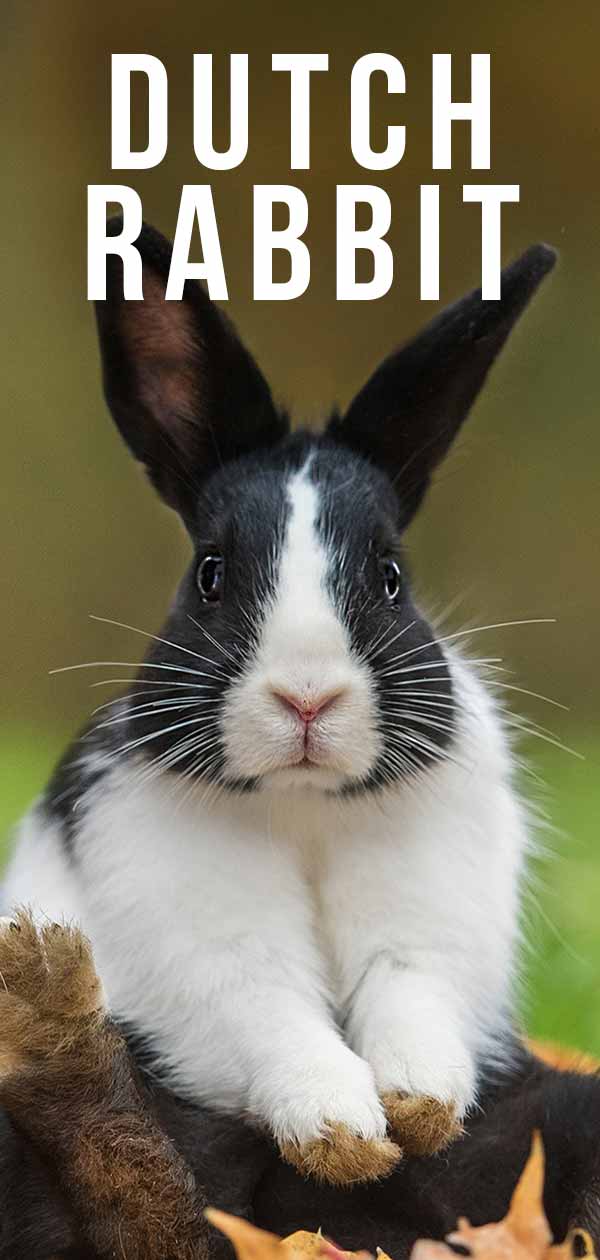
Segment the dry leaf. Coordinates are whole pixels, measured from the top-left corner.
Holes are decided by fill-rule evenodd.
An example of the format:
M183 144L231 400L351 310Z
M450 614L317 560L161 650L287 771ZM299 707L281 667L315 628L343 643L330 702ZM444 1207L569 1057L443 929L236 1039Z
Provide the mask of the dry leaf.
M580 1229L572 1229L562 1244L553 1246L548 1250L546 1260L572 1260L576 1257L581 1258L595 1258L595 1253L593 1241L588 1231Z
M281 1241L281 1248L291 1255L315 1258L323 1255L323 1245L324 1241L320 1232L316 1234L306 1231L298 1231ZM336 1252L337 1256L346 1255L332 1246L332 1250Z
M321 1232L298 1231L284 1239L278 1237L251 1224L244 1220L213 1208L208 1208L205 1213L209 1222L221 1230L232 1242L239 1260L318 1260L322 1258L329 1260L374 1260L367 1251L361 1251L353 1253L342 1250L329 1240L323 1237Z
M459 1218L457 1229L447 1236L449 1245L421 1239L416 1243L411 1254L411 1260L449 1260L456 1255L452 1247L460 1246L475 1260L574 1260L577 1255L595 1260L593 1242L587 1231L574 1230L561 1245L552 1245L552 1236L543 1205L545 1161L543 1145L540 1135L537 1131L533 1137L530 1155L513 1194L507 1215L502 1221L477 1227L472 1226L466 1218Z
M212 1208L207 1208L204 1213L210 1223L224 1233L234 1246L238 1260L282 1260L282 1242L277 1236L260 1229L243 1219L222 1211Z
M429 1240L418 1240L412 1250L410 1260L456 1260L455 1247L460 1246L474 1260L575 1260L584 1257L588 1260L596 1260L592 1239L585 1230L573 1230L561 1245L552 1245L552 1236L543 1205L545 1162L543 1144L539 1133L535 1131L529 1156L512 1197L507 1215L502 1221L473 1227L467 1218L459 1218L456 1230L448 1235L448 1243ZM206 1214L209 1221L223 1232L232 1242L239 1260L373 1260L366 1251L346 1252L318 1233L299 1231L283 1240L240 1219L215 1209L207 1209ZM377 1260L391 1260L388 1256L378 1249Z
M553 1239L543 1206L543 1195L545 1164L544 1152L540 1134L535 1132L530 1155L512 1197L507 1216L503 1221L474 1228L466 1218L459 1218L457 1229L448 1236L448 1242L466 1247L472 1256L493 1260L508 1257L512 1260L543 1260Z
M548 1042L530 1041L530 1048L535 1055L551 1066L563 1071L569 1071L584 1074L597 1074L600 1069L600 1062L592 1056L584 1052L559 1046Z
M349 1252L340 1248L330 1240L323 1236L320 1229L317 1234L304 1231L298 1231L282 1240L281 1247L288 1260L302 1257L306 1260L360 1260L374 1260L367 1251Z

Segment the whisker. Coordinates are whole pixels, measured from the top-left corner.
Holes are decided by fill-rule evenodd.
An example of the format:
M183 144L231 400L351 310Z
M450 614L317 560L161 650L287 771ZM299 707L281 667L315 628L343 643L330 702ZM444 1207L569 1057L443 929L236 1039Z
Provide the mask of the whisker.
M435 646L462 637L491 630L528 625L556 624L556 618L537 618L533 619L522 619L497 623L491 623L487 625L472 627L433 639L427 642L414 647L399 655L395 660L401 660L420 652L431 646Z
M388 749L385 758L386 763L393 768L400 769L402 773L411 776L413 772L419 772L424 768L417 755L409 748L405 746L401 746L401 748ZM389 774L388 781L391 785L395 785L395 775Z
M556 737L542 729L538 728L527 719L514 714L508 714L507 721L521 731L523 735L537 738L550 745L572 756L578 760L583 762L587 761L585 755L565 744Z
M148 669L154 670L159 669L179 673L189 674L196 677L203 677L215 680L215 675L188 667L154 662L110 661L94 661L56 668L49 671L50 675L90 668L107 667L114 667ZM142 681L137 679L134 681Z
M205 775L207 771L215 767L218 763L218 756L214 755L207 758L200 758L195 761L189 771L183 773L180 777L180 785L183 785L189 779L189 784L186 790L180 797L176 809L182 809L186 801L192 796L199 786L202 781L201 776ZM203 785L205 789L203 793L202 802L203 803L210 789L216 786L209 781L208 783L204 780Z
M375 648L381 643L394 627L394 622L389 625L384 627L371 638L364 651L364 656L369 657ZM367 598L361 608L361 612L366 613L370 611L373 606L373 601Z
M141 686L148 687L173 689L178 688L194 689L206 691L210 690L214 690L214 685L217 679L213 680L212 684L206 683L199 684L188 682L162 681L148 680L137 677L130 677L128 678L113 678L100 680L90 684L90 688L96 688L115 684L132 683L136 683ZM112 704L124 699L126 695L135 694L135 693L126 692L108 702Z
M378 649L378 651L373 653L369 650L367 650L368 659L373 660L376 656L380 655L381 651L388 650L396 640L400 638L412 628L416 625L416 620L412 620L408 625L404 627L386 643L384 642Z
M388 669L381 671L380 677L396 676L416 671L422 668L422 664L417 664L391 670ZM488 665L492 666L502 662L502 658L480 658L469 661L470 665ZM427 662L427 668L441 669L445 668L451 674L450 664L444 660L439 662Z
M494 687L501 687L504 689L519 692L533 698L538 699L547 703L566 712L570 712L570 707L554 699L532 690L527 689L516 685L503 682L494 682Z
M414 697L421 698L421 705L437 709L441 709L454 710L456 706L449 698L448 694L416 690L407 690L402 692L401 699L404 700L408 697L412 699ZM429 698L437 696L443 698L439 700ZM393 688L391 694L393 695Z
M405 729L391 728L396 737L396 745L406 744L427 753L437 759L442 756L446 759L446 751L441 749L424 735L418 735L414 732Z
M193 700L187 700L178 703L168 704L161 702L161 706L137 706L121 716L110 718L95 725L94 730L106 728L133 720L150 716L154 713L162 713L170 711L182 712L185 708L199 708L208 702Z
M447 733L453 733L455 728L452 724L437 720L428 715L419 713L418 710L387 710L387 715L395 718L399 717L406 718L439 731ZM393 726L392 722L386 724Z
M209 749L219 743L212 732L207 732L195 733L180 738L173 746L141 766L134 777L132 784L132 788L137 791L160 776L163 770L170 770L188 755L200 750Z
M89 614L90 619L102 623L107 624L133 632L141 635L156 642L173 648L212 665L215 665L212 660L192 650L174 642L137 627L111 619L105 617L101 617L93 614Z
M159 738L172 731L193 725L198 726L201 720L200 718L192 718L168 726L140 737L121 746L115 750L115 754L121 754L125 752L130 751L146 743Z
M187 613L189 620L204 634L206 638L226 656L237 668L240 662L213 636L190 614Z
M132 699L139 697L148 698L148 691L126 691L97 706L92 712L94 715L110 707L126 704ZM147 685L168 690L168 696L164 699L158 699L153 702L157 705L167 703L176 698L171 694L174 687L195 688L196 684L186 684L166 682ZM218 696L214 694L211 696L198 698L199 702L204 700L214 702L218 701ZM203 691L215 690L206 685L199 685ZM181 700L188 700L188 696L184 695ZM102 683L97 683L93 686L100 686ZM129 710L134 711L135 705ZM132 679L131 681L144 681Z

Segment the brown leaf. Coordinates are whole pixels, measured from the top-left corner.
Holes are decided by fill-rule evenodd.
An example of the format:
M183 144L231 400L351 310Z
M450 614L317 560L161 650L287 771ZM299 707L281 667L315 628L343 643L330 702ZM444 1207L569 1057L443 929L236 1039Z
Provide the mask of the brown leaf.
M234 1246L238 1260L318 1260L322 1257L326 1260L373 1260L369 1253L364 1251L353 1253L344 1251L318 1233L298 1231L283 1240L272 1234L257 1227L242 1219L210 1207L205 1214L210 1223L219 1229L227 1236ZM381 1260L389 1259L380 1253Z
M457 1229L448 1235L448 1242L466 1248L474 1260L546 1260L552 1237L543 1206L545 1160L541 1136L536 1132L533 1137L531 1152L513 1194L506 1218L499 1222L475 1227L465 1218L459 1218ZM420 1240L413 1249L411 1260L442 1260L443 1253L447 1260L452 1256L452 1249L442 1244Z
M577 1050L558 1046L552 1043L532 1040L529 1044L532 1051L536 1056L559 1070L575 1072L583 1074L597 1074L600 1069L600 1061L587 1053Z
M543 1205L545 1162L543 1144L539 1133L535 1131L529 1156L512 1197L506 1217L502 1221L474 1227L467 1218L459 1218L456 1230L448 1235L448 1243L462 1245L474 1260L578 1260L581 1256L588 1260L596 1260L592 1239L585 1230L573 1230L561 1245L552 1245L552 1236ZM232 1242L239 1260L372 1260L367 1251L349 1252L341 1249L318 1233L298 1231L284 1240L241 1219L215 1209L207 1209L206 1214L209 1221L223 1232ZM409 1260L456 1260L456 1254L447 1243L422 1239L415 1243ZM378 1249L377 1260L390 1260L389 1256Z
M210 1223L224 1233L234 1246L238 1260L282 1260L282 1242L277 1236L266 1231L259 1229L245 1220L214 1208L207 1208L204 1213Z
M543 1208L543 1195L545 1175L545 1156L541 1135L536 1131L533 1136L530 1155L513 1194L505 1223L515 1236L532 1255L543 1255L552 1242L552 1234Z
M563 1243L549 1248L545 1260L575 1260L575 1257L583 1257L587 1260L595 1260L595 1251L593 1241L588 1231L581 1229L572 1229Z
M320 1233L313 1233L306 1231L298 1231L281 1241L281 1248L290 1256L303 1257L307 1260L316 1260L326 1254L333 1260L334 1256L340 1258L347 1255L325 1240Z
M448 1260L456 1254L443 1242L424 1239L419 1239L414 1245L411 1252L411 1260Z

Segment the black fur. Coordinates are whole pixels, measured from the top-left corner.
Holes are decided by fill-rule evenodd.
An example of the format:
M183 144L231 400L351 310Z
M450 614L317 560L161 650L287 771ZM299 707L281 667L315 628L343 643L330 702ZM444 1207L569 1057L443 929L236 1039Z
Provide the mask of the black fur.
M155 230L145 225L137 243L143 262L144 301L125 301L123 294L123 265L117 254L107 258L107 299L96 304L106 399L121 433L163 497L187 519L194 518L198 488L209 472L234 457L270 446L287 431L287 419L275 410L269 389L252 357L244 350L227 318L215 308L204 291L196 282L186 282L182 302L166 302L164 298L172 246ZM121 219L113 219L108 233L120 234Z
M405 524L417 509L429 484L432 473L449 448L482 387L489 370L517 320L540 283L556 262L556 252L546 245L536 245L503 271L501 301L483 300L478 288L441 313L422 333L390 357L378 369L356 397L343 420L335 419L330 426L331 434L378 464L391 478L398 492Z
M282 1164L270 1142L237 1120L229 1120L187 1104L153 1085L149 1087L151 1104L193 1171L209 1202L243 1216L283 1236L297 1229L322 1230L347 1249L381 1247L397 1260L405 1260L416 1237L442 1238L464 1213L475 1225L499 1219L506 1213L511 1193L525 1162L534 1127L542 1131L547 1159L545 1206L555 1239L561 1240L572 1225L589 1230L598 1250L600 1239L600 1079L559 1072L547 1067L517 1047L513 1073L487 1085L480 1112L469 1121L467 1134L440 1157L407 1160L380 1184L337 1189L302 1180L290 1167ZM105 1260L83 1250L77 1225L34 1151L5 1118L0 1121L0 1260L53 1260L57 1256L80 1260ZM229 1246L214 1232L215 1260L230 1256Z

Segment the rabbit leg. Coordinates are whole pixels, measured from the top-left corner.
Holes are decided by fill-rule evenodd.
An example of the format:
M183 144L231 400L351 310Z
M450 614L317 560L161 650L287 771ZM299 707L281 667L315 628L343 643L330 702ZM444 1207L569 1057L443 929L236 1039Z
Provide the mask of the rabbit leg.
M385 955L371 969L357 994L348 1030L351 1044L370 1063L386 1113L392 1137L408 1155L430 1155L443 1148L462 1133L462 1120L475 1100L476 1068L473 1052L464 1036L460 1007L452 991L440 977L393 964Z
M201 1213L205 1205L188 1167L153 1118L136 1081L126 1044L106 1013L89 943L76 928L52 924L36 927L28 913L19 910L13 919L0 921L0 1103L54 1171L76 1213L83 1235L101 1257L127 1253L128 1260L159 1260L174 1253L183 1260L203 1260L209 1253L209 1228Z

